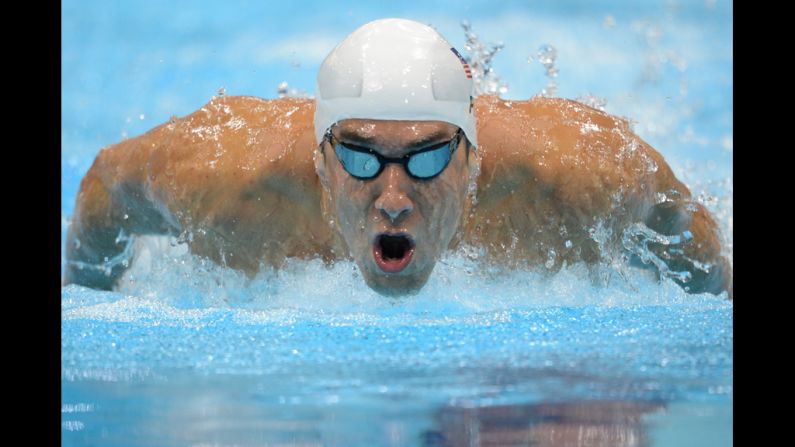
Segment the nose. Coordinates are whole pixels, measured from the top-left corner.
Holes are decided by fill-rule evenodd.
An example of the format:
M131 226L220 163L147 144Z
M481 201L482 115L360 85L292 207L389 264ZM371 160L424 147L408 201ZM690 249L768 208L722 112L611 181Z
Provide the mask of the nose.
M384 182L384 186L379 196L375 202L375 207L388 217L394 223L401 217L409 215L413 210L413 202L405 192L406 182L410 181L408 177L401 166L394 164L389 164L380 176Z

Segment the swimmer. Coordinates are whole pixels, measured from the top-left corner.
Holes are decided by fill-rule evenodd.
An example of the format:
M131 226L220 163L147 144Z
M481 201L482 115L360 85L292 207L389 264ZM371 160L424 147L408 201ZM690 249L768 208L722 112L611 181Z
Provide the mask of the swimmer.
M75 283L101 289L112 289L125 270L127 251L123 235L181 235L192 253L253 276L264 266L280 268L288 258L356 261L367 286L384 295L409 295L422 289L444 251L467 246L481 251L480 262L507 267L537 266L554 271L580 261L595 267L605 256L624 255L635 264L649 266L660 276L670 276L690 293L732 293L732 268L722 253L716 222L702 205L693 201L687 187L677 180L662 156L632 132L624 120L568 99L539 97L522 102L489 96L472 97L473 80L465 59L439 33L425 25L400 18L373 21L357 29L332 50L319 68L315 99L284 98L270 101L251 97L216 97L199 110L102 150L82 181L67 239L64 284Z

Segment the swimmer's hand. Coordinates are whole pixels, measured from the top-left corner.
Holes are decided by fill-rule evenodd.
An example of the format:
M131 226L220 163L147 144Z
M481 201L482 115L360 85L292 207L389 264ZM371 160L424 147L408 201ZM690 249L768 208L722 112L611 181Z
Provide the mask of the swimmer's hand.
M722 256L719 233L715 222L703 205L691 201L684 195L681 200L666 202L653 207L645 223L651 229L663 235L678 235L675 244L648 242L648 249L664 262L670 271L686 273L680 277L671 276L673 280L690 293L702 293L706 292L718 295L726 290L729 299L733 300L733 274L731 265L726 257Z

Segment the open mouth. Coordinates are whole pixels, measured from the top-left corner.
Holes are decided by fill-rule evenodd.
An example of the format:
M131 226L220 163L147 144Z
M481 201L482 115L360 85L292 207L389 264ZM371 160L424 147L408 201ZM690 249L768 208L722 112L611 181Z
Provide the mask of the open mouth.
M376 239L373 245L373 252L375 261L381 270L388 273L396 273L402 271L408 265L412 258L414 250L414 242L408 235L400 234L380 234Z

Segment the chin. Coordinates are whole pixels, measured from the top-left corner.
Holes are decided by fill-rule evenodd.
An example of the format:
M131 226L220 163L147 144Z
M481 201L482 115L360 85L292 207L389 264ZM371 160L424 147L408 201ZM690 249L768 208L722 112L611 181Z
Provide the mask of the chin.
M381 295L393 297L415 295L423 288L429 278L432 267L424 272L418 272L410 276L406 276L384 273L377 273L362 269L364 279L367 285L372 289Z

